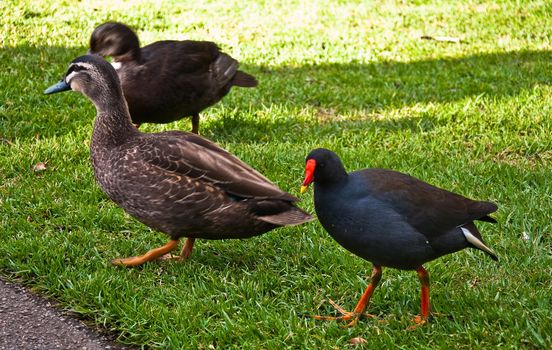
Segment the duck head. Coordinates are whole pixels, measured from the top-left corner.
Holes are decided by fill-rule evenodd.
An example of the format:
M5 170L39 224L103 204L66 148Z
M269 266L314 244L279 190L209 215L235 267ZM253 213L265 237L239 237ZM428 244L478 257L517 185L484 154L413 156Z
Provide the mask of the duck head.
M88 97L95 104L98 111L102 111L110 109L124 101L123 94L120 85L119 79L113 67L101 57L93 55L85 55L77 58L72 61L63 79L45 90L44 94L51 94L71 90L80 92Z
M327 149L319 148L310 152L306 158L305 177L301 189L301 193L304 193L312 182L322 185L338 182L347 177L347 173L339 157L333 152Z
M97 27L96 27L91 36L89 53L99 55L103 57L108 56L112 57L115 62L122 62L130 60L137 60L139 57L139 39L133 30L129 27L121 23L115 22L107 22Z

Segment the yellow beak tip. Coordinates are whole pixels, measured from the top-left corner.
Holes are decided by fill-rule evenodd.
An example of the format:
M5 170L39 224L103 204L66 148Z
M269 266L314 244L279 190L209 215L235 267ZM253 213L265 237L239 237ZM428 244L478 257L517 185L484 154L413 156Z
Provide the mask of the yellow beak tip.
M301 186L300 191L301 194L303 194L307 191L308 187L309 186Z

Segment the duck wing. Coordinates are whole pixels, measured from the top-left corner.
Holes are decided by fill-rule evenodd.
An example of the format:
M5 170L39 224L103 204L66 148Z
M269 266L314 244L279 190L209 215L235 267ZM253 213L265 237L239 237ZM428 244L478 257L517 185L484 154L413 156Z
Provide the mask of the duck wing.
M361 176L367 184L371 195L391 206L394 210L404 217L407 222L428 238L437 237L455 227L465 225L475 220L495 221L487 215L499 209L494 203L482 201L475 201L454 193L438 188L408 175L394 171L382 169L366 169L355 172L357 176Z
M196 134L177 131L171 131L162 133L144 135L135 147L135 157L140 157L142 161L158 167L169 173L187 177L195 180L209 183L216 186L231 195L240 198L273 199L278 199L290 202L297 202L297 198L281 190L273 183L257 171L233 155L212 142Z
M141 48L141 56L144 62L155 62L158 68L164 68L170 72L178 72L182 74L201 74L209 71L211 64L216 61L220 54L219 48L215 43L206 41L192 41L188 40L184 41L165 40L156 42Z
M147 69L152 71L167 84L172 85L171 89L180 90L188 86L189 93L201 94L201 92L210 91L217 95L223 94L219 98L225 95L232 85L244 87L257 87L257 80L252 76L238 70L239 62L230 56L220 51L219 47L214 42L184 40L186 41L162 41L151 44L142 48L141 53L142 61Z

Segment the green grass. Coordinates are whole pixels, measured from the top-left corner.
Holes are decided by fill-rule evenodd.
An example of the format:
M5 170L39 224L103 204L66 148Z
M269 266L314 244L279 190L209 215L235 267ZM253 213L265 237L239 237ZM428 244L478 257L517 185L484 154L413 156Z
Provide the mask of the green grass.
M228 0L198 4L194 1L156 4L145 2L4 1L0 3L0 87L0 273L60 301L66 309L77 312L101 328L115 332L123 343L163 348L349 348L348 341L355 336L367 339L366 348L512 348L544 349L552 347L552 176L552 6L549 1L489 2L392 1L364 2L325 1L249 2ZM70 60L86 51L88 38L95 26L111 18L135 26L143 43L170 38L210 39L242 62L242 68L260 80L258 89L234 89L222 102L202 113L201 133L257 168L284 189L296 195L303 175L304 156L314 147L323 146L338 152L349 170L367 167L384 167L402 171L463 195L498 202L497 225L480 224L482 234L501 259L498 265L477 251L466 250L425 265L432 277L432 308L448 315L414 331L404 331L419 311L419 283L415 273L386 269L369 310L388 322L367 320L350 329L296 317L299 312L330 313L329 297L351 310L366 286L372 266L339 247L317 222L277 230L249 240L198 241L191 260L183 263L159 262L132 269L115 268L108 263L113 258L134 255L165 243L166 237L138 223L109 201L95 184L88 159L88 145L95 110L89 101L75 92L45 97L41 91L61 78ZM146 125L143 130L190 129L189 119L163 126ZM421 40L422 35L461 37L460 44ZM311 192L300 205L313 212ZM46 163L46 171L33 172L34 164Z

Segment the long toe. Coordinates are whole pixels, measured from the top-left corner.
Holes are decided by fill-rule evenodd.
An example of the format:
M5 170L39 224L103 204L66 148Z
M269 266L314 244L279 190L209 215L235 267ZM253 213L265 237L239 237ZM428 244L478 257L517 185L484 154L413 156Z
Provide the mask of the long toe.
M316 320L325 321L351 321L346 325L342 327L350 327L355 325L362 316L363 315L358 313L352 312L348 312L344 310L340 307L336 308L341 315L339 316L312 315L307 314L303 314L300 316L307 318L311 318Z
M352 322L347 323L347 324L342 326L342 328L347 328L355 326L358 322L361 316L361 314L357 314L351 321Z
M346 315L356 314L353 312L349 312L347 311L342 307L334 301L332 299L328 299L328 302L340 313L345 316ZM368 313L362 313L359 318L378 318L378 316Z
M301 316L308 318L312 318L316 320L329 321L347 321L356 319L360 318L361 314L357 314L353 312L346 312L340 316L336 316L314 315L304 314Z
M342 307L334 301L332 299L328 299L328 301L337 311L343 315L344 315L351 313L347 311Z

